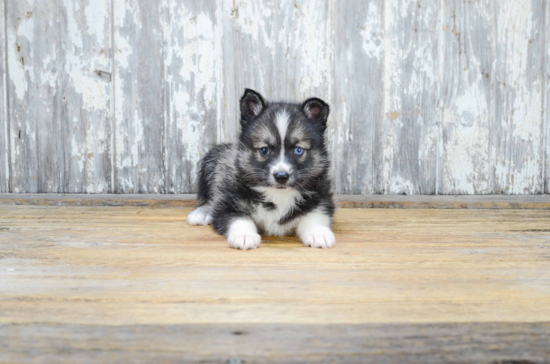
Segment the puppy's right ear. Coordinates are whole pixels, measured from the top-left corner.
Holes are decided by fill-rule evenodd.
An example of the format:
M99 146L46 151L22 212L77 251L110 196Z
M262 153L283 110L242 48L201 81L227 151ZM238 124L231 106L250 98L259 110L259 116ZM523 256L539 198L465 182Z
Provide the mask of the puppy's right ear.
M260 94L253 90L249 89L245 89L244 95L240 98L241 124L244 125L248 121L256 117L261 114L266 105L264 100Z

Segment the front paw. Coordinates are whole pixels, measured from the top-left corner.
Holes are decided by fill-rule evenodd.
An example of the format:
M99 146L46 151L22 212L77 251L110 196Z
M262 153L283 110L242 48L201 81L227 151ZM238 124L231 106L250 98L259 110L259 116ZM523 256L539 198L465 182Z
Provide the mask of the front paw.
M332 248L335 244L335 237L331 229L325 226L314 226L307 229L300 234L301 239L306 246L314 248Z
M243 250L251 249L255 249L259 247L261 243L261 237L259 234L252 232L236 232L228 235L228 242L230 247Z
M196 209L188 215L187 222L191 225L208 225L212 223L212 217L209 210L203 207L199 207Z

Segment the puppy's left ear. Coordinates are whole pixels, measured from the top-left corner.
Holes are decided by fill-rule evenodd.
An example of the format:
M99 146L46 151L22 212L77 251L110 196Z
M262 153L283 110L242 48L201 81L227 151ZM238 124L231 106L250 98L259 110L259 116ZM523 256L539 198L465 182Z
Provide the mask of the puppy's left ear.
M241 124L244 125L248 121L258 116L262 112L266 105L264 100L262 96L257 92L253 90L249 89L245 89L244 93L240 100L241 118Z
M302 105L302 109L305 114L308 118L310 120L320 124L323 128L323 131L326 127L328 118L330 110L329 105L322 100L318 98L308 98Z

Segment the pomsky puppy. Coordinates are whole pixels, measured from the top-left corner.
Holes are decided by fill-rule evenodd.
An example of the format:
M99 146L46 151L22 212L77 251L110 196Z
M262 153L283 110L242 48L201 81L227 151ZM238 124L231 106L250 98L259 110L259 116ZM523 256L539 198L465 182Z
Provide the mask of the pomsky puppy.
M267 103L259 93L247 88L240 101L241 121L241 132L237 143L217 145L201 159L198 180L198 192L199 206L188 217L187 222L192 225L212 224L218 233L226 236L230 247L246 250L260 247L262 234L276 236L297 234L306 246L317 248L329 248L335 245L335 237L331 229L332 219L335 208L329 175L329 162L324 135L330 108L325 102L317 98L310 98L301 104L281 103Z

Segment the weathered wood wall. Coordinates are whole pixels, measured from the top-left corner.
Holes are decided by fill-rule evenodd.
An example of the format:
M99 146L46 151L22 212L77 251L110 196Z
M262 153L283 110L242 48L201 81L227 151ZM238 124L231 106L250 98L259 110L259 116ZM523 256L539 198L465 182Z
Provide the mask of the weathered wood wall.
M550 7L546 0L481 0L477 1L377 0L354 1L318 0L216 0L3 0L0 9L0 134L0 192L141 193L194 193L198 160L214 143L233 140L238 132L238 99L245 87L255 88L269 99L299 101L310 96L322 97L333 106L328 133L336 192L350 194L521 194L550 192Z

